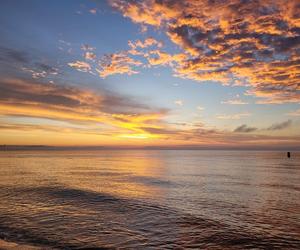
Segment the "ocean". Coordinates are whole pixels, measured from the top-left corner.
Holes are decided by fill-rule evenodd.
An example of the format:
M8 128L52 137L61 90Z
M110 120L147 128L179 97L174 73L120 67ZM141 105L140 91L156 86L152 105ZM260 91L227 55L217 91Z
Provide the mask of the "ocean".
M286 158L286 152L258 151L161 150L50 150L52 151L12 151L0 152L0 240L34 246L46 249L198 249L300 249L300 152L292 152L291 158Z

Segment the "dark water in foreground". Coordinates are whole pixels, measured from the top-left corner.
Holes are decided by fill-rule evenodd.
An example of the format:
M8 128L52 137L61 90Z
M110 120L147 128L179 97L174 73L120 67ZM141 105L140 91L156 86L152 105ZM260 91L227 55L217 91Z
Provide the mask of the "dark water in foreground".
M151 150L145 151L121 150L117 151L48 151L0 152L0 238L22 243L35 244L52 248L69 248L74 249L91 248L158 249L181 249L185 248L206 249L300 249L300 153L293 153L291 159L286 159L286 152L244 152L222 151L157 151Z

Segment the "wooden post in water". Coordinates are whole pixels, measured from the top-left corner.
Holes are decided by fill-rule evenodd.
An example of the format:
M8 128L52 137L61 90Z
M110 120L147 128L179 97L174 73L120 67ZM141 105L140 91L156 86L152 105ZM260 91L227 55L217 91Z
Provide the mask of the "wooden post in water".
M287 157L290 158L291 156L290 152L287 152Z

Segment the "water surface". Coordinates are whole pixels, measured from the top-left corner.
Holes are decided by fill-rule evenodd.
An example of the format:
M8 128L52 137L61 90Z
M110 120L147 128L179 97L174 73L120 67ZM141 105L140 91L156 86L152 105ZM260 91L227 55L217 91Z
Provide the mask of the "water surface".
M73 249L84 248L165 249L201 248L216 249L300 249L300 154L292 152L292 159L286 158L286 152L223 151L163 150L100 150L98 151L28 151L0 152L0 238L11 241L55 248Z

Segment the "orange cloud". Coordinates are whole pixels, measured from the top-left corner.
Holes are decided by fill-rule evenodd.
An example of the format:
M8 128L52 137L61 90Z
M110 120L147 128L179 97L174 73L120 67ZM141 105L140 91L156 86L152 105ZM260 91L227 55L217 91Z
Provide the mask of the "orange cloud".
M69 66L76 69L77 70L83 72L89 72L91 71L91 67L89 63L81 61L75 61L77 62L69 63L68 64Z
M171 8L165 4L153 1L137 1L133 2L120 0L114 1L116 0L109 0L110 4L115 8L121 11L126 17L130 17L134 22L139 23L148 24L156 26L160 26L163 22L173 18L179 17L181 13L179 8ZM173 5L177 4L174 1Z
M85 52L84 56L86 60L95 60L96 58L96 54L92 52L86 51L88 52Z
M173 57L167 53L157 50L152 50L154 51L150 51L147 55L146 53L146 57L148 60L149 64L153 66L156 65L165 65L169 64L173 62Z
M151 65L170 65L174 70L176 76L192 79L199 82L208 81L217 81L226 85L240 85L250 87L248 94L263 98L260 103L300 102L300 87L299 82L300 76L299 57L300 41L300 23L299 18L300 8L297 0L286 1L282 0L248 1L235 0L221 1L212 1L208 0L200 1L194 0L180 1L156 0L136 1L110 0L111 5L125 16L137 23L151 25L164 31L171 41L181 48L185 57L175 59L170 55L162 53L154 59L148 59Z
M109 54L111 55L106 55L100 60L98 69L96 69L99 74L102 78L104 78L110 75L117 74L126 74L130 75L139 73L134 68L134 67L142 65L142 62L141 62L130 57L129 57L127 52L119 52L121 53Z
M159 41L158 41L152 37L150 37L146 38L144 41L138 40L134 42L130 41L129 40L128 44L132 49L141 48L145 48L153 46L155 46L159 48L161 48L163 45L163 43Z
M156 127L160 126L162 118L165 116L167 111L162 109L151 109L150 107L143 105L124 97L105 92L94 92L74 87L53 84L49 84L19 79L5 79L1 81L1 88L6 91L0 92L0 115L11 116L21 116L50 119L58 121L65 121L72 124L84 124L87 126L98 124L102 126L106 126L106 130L113 129L119 131L114 133L145 133L141 128L145 126L152 127Z
M135 101L128 97L121 96L105 91L93 91L75 87L21 79L1 79L0 104L0 119L5 121L0 127L0 133L3 143L26 143L30 137L31 143L54 144L77 144L85 145L90 143L96 145L183 145L188 141L190 145L209 145L222 146L241 145L254 146L258 144L263 145L270 145L276 143L281 143L293 145L299 142L299 136L284 136L276 135L283 129L293 125L290 121L271 125L265 131L274 135L244 134L250 131L256 131L246 126L240 128L234 132L210 128L201 123L184 124L180 126L165 122L169 110L152 108ZM239 119L250 115L249 112L231 115L222 115L221 119ZM33 118L46 119L45 125L34 122ZM19 123L9 121L8 117L14 117ZM14 137L7 136L13 133L18 137L19 141ZM178 100L177 104L181 105L182 101ZM49 123L50 118L53 122Z

